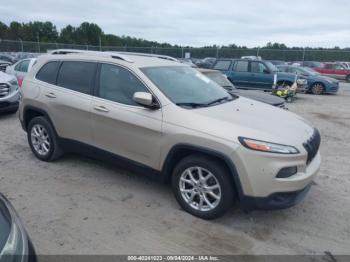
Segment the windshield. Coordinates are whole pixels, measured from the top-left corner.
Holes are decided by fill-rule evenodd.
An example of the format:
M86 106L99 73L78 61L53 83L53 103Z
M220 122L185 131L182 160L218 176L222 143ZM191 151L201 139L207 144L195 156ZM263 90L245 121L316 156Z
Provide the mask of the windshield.
M265 64L271 72L275 72L279 71L277 67L270 62L269 61L265 61Z
M180 105L190 104L200 106L208 106L217 101L220 102L228 101L232 100L232 96L224 89L199 72L195 69L185 66L169 66L165 67L149 67L141 69L146 76L174 103Z
M228 80L226 76L219 72L213 72L207 71L209 72L201 72L213 81L221 86L225 88L235 89L234 85Z

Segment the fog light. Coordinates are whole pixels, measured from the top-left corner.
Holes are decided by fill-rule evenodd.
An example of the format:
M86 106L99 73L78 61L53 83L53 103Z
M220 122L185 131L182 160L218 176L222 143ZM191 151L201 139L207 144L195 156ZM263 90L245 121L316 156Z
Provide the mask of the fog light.
M287 178L292 176L296 174L297 172L297 167L295 166L293 167L287 167L280 170L276 177L279 178Z

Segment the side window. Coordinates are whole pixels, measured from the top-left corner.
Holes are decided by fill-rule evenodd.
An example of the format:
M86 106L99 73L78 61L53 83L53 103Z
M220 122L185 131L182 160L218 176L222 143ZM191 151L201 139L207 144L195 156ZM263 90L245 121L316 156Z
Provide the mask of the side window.
M267 70L266 66L263 63L259 62L251 62L251 72L256 73L264 73L264 70Z
M248 69L249 61L238 61L236 64L236 70L234 71L241 72L248 72Z
M14 70L16 71L20 71L21 66L23 62L23 61L19 63L15 66Z
M37 79L50 84L55 84L56 82L57 75L59 66L61 62L55 61L51 61L53 62L49 62L43 66L37 74L36 77Z
M19 71L23 72L27 72L28 70L29 65L30 61L31 60L24 60L21 64L20 69Z
M337 65L339 64L335 65L335 69L338 70L344 70L345 68L341 65Z
M214 67L213 69L218 70L225 71L229 70L229 69L231 65L231 61L227 60L220 60L222 61L217 61L217 62Z
M57 81L57 85L71 90L86 94L91 94L91 89L96 69L96 63L88 62L66 61L62 63L58 76Z
M102 64L100 74L99 87L98 96L105 99L116 102L128 105L137 105L137 103L133 101L133 96L135 92L149 92L145 86L129 71L121 67L113 65L107 64Z

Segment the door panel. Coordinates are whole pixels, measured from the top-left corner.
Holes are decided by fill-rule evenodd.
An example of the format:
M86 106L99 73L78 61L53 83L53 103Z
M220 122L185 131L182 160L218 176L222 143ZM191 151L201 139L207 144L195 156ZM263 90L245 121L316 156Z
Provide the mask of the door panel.
M249 61L245 60L246 61L236 61L235 66L234 64L232 75L231 74L230 79L236 86L241 87L247 87L249 88L253 87L251 80L251 74L249 71Z
M80 93L51 85L45 85L45 87L41 89L41 96L40 100L47 106L50 117L53 122L57 132L60 137L74 140L88 144L91 144L92 139L91 128L91 112L92 96L90 95Z
M107 151L157 169L159 165L160 146L159 142L162 136L162 110L152 110L141 107L130 106L120 104L100 98L94 97L92 105L92 122L94 146Z
M144 83L129 70L121 66L106 64L101 64L99 67L97 81L97 88L92 101L92 125L94 146L151 167L157 169L159 168L160 145L159 142L162 136L162 110L153 110L142 107L138 105L134 102L132 97L135 92L149 92Z
M261 90L271 89L273 84L273 79L274 77L272 73L265 73L264 70L268 70L268 68L261 62L251 62L250 70L251 76L252 86L256 89L263 89Z

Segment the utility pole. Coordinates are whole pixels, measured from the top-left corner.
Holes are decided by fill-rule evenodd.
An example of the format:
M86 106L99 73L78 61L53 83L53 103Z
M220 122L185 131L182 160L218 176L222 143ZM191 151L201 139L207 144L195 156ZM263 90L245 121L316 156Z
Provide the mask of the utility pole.
M101 40L101 36L99 36L99 45L100 51L102 51Z
M21 46L21 52L24 52L23 43L22 39L20 38L19 38Z
M38 49L39 53L41 53L40 46L40 42L39 33L37 33L37 37Z
M302 59L303 63L305 60L305 54L306 50L307 49L303 48L303 52Z

